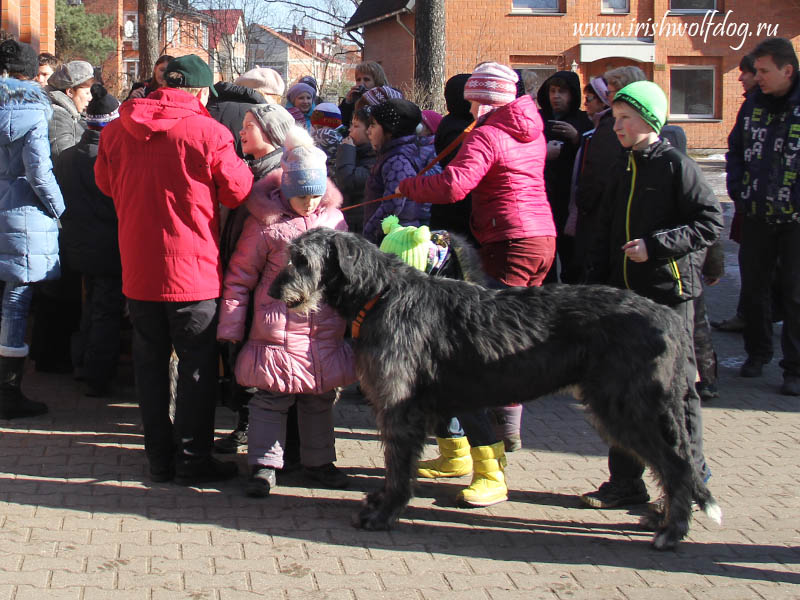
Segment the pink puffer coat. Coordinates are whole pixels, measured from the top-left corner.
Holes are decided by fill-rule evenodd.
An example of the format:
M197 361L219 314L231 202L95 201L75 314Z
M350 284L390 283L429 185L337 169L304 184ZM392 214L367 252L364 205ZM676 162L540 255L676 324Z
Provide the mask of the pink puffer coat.
M421 203L446 204L461 201L472 191L471 228L477 240L482 244L506 240L556 235L551 209L546 196L543 172L545 162L546 146L542 120L531 96L525 95L491 113L467 135L456 156L439 175L420 176L403 180L399 185L401 194Z
M241 340L245 333L245 323L251 289L253 293L253 320L249 336L236 361L235 376L239 385L284 393L321 393L356 381L352 348L344 339L346 322L329 306L322 304L317 312L304 315L288 310L286 304L269 296L268 288L288 260L288 246L292 239L311 228L323 226L345 231L346 226L342 213L338 210L343 198L331 181L316 212L307 218L294 212L280 193L281 170L277 169L255 185L247 201L247 207L250 213L225 275L217 338L227 340Z

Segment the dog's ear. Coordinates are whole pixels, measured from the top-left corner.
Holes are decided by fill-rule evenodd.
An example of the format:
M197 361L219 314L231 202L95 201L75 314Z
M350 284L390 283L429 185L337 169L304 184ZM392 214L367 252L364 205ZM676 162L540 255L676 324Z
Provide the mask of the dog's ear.
M355 279L355 271L362 257L362 252L360 248L350 240L350 236L346 234L336 234L333 239L336 258L340 270L346 280L350 281Z

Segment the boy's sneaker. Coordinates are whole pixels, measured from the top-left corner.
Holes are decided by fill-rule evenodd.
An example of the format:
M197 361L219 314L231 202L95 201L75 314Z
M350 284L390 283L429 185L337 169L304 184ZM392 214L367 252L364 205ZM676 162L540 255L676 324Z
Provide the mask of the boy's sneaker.
M183 458L177 462L175 470L175 484L186 486L192 486L215 482L228 480L236 476L238 472L238 468L236 464L232 462L226 462L220 461L213 457L208 456L199 458Z
M783 383L780 390L782 395L793 396L800 396L800 375L785 374Z
M752 358L748 358L741 367L740 372L740 377L753 378L762 376L764 362Z
M214 447L215 453L232 454L237 453L240 447L247 446L248 440L247 430L236 429L229 434L221 438L215 442Z
M251 468L251 475L248 480L246 486L246 494L250 497L267 497L270 493L271 489L276 486L276 476L275 469L270 467L266 467L259 465L253 465Z
M602 509L613 508L621 506L643 504L648 502L649 498L644 481L640 479L617 482L611 481L603 483L598 490L584 494L580 497L582 503L589 507Z
M349 478L332 463L328 463L323 465L313 467L303 466L303 472L306 477L327 487L337 489L343 489L349 487Z

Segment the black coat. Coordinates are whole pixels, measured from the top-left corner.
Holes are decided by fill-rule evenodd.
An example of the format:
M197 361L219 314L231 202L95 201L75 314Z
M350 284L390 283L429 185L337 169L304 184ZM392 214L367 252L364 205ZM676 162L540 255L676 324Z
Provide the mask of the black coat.
M252 89L227 82L218 82L214 87L217 92L217 97L210 95L206 108L213 118L228 128L232 133L237 154L242 157L241 141L239 135L245 114L253 105L266 103L263 95Z
M94 166L97 156L100 132L90 129L85 131L76 145L63 151L56 161L54 171L65 201L66 209L61 218L62 228L60 239L60 249L62 258L69 267L82 273L98 276L113 277L121 275L116 212L112 199L100 192L95 183Z
M594 127L586 112L580 110L581 100L581 91L579 77L571 71L559 71L546 80L538 90L537 97L541 115L545 123L545 137L547 141L556 140L565 142L559 156L546 162L544 173L547 196L552 208L557 231L561 233L567 220L573 167L575 158L579 148L582 134ZM565 81L571 93L571 101L567 113L558 116L557 120L567 122L579 132L578 142L574 143L553 132L549 122L556 119L549 98L549 85L554 78L559 78Z
M702 251L717 240L723 228L723 219L720 204L696 163L661 138L643 151L628 151L615 168L601 204L602 214L590 249L588 277L591 283L603 283L632 290L661 304L672 305L697 297L702 291L701 267L706 254ZM649 259L638 264L626 258L621 248L626 242L640 238L645 241Z

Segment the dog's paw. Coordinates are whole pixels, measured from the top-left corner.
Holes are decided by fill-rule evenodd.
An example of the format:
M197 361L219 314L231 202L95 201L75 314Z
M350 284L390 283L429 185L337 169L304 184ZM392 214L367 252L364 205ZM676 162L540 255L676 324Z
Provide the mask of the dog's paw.
M688 521L682 521L669 524L658 529L652 540L653 547L658 550L674 550L681 539L685 536L688 531L689 527Z
M364 507L358 514L354 515L354 519L353 523L355 527L370 531L377 531L388 530L390 527L388 520L382 513L382 511L369 507Z
M383 489L381 489L369 493L366 495L363 502L365 507L370 509L377 510L377 508L383 504L385 496L385 493Z

